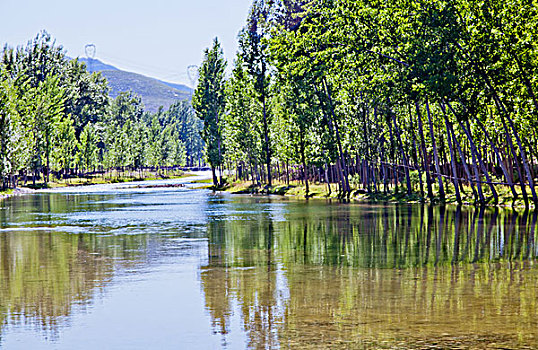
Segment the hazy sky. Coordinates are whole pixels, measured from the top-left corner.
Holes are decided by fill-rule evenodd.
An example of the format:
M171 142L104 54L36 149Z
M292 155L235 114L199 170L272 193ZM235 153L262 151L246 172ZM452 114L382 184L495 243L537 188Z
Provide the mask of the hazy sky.
M66 50L68 55L72 57L85 56L85 44L93 43L96 47L96 58L122 69L135 72L169 81L190 84L186 72L187 66L201 63L204 48L210 46L214 37L218 36L223 46L225 56L231 66L237 46L237 34L244 24L249 10L251 0L90 0L86 1L74 0L0 0L0 43L17 46L25 43L43 29L50 33Z

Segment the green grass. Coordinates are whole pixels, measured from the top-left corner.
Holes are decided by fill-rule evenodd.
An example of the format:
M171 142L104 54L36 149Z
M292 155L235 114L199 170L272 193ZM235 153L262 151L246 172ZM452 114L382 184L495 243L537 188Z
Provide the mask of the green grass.
M188 174L181 172L175 172L167 174L163 174L150 172L133 172L132 174L126 173L120 173L114 171L103 174L105 176L97 175L85 177L77 177L65 179L52 178L48 183L44 183L43 180L37 181L35 185L30 182L23 186L32 189L55 188L62 187L79 186L92 185L118 183L158 180L167 179L177 179L192 176L192 174Z
M203 179L201 180L196 180L190 182L192 183L210 184L212 183L212 179Z
M434 197L432 200L422 197L417 185L409 196L407 192L406 188L401 186L396 190L393 186L385 193L384 191L367 193L364 189L354 188L351 192L349 199L353 200L371 202L415 203L420 202L429 202L437 204L443 203L450 204L457 204L454 188L450 183L445 189L445 198L443 201L439 195L439 190L437 185L432 186ZM299 182L293 182L288 185L281 183L277 183L270 187L266 185L258 186L249 182L227 182L226 186L218 188L208 187L214 190L225 191L235 194L242 194L277 195L290 196L298 198L305 198L306 194L306 189L304 185ZM497 185L495 188L498 193L499 200L496 204L493 202L492 195L490 188L486 186L483 187L484 197L492 199L486 204L490 206L519 207L526 207L521 195L521 189L517 187L516 191L520 196L515 201L509 187ZM338 198L338 188L337 184L331 184L331 191L330 195L326 184L314 183L309 185L309 194L308 198ZM475 200L470 186L463 186L462 199L463 204L470 205L475 205ZM530 189L528 192L530 199Z
M291 183L288 185L284 183L277 183L272 186L262 185L258 186L249 182L236 182L232 183L229 183L223 188L215 190L224 190L233 194L249 194L272 195L277 195L299 197L305 198L306 194L306 187L298 183ZM336 185L331 184L332 193L329 196L327 185L325 184L309 184L309 198L337 198L337 192Z
M0 190L0 201L9 197L13 195L14 191L13 189L8 189L6 190Z

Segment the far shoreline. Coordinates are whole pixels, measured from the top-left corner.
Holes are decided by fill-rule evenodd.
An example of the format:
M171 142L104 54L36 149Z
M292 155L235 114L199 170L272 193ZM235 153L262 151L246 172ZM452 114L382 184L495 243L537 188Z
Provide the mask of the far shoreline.
M174 180L192 177L205 177L204 175L191 172L185 172L183 173L166 176L155 176L144 178L133 178L129 177L117 178L99 179L99 181L94 181L82 178L74 178L69 182L50 181L45 187L41 184L35 188L24 186L20 186L12 189L8 189L0 192L0 201L17 196L39 193L43 191L53 191L56 189L61 190L71 188L79 188L98 185L105 185L124 184L126 185L140 183L147 181L151 181Z
M223 187L215 188L211 183L211 177L209 172L187 172L180 175L140 178L106 179L109 181L61 183L50 182L48 187L34 189L23 186L8 190L0 193L0 202L12 197L39 193L43 191L52 192L56 189L60 190L71 188L81 188L86 186L123 184L128 185L145 182L154 182L165 180L174 180L192 177L192 181L184 183L193 184L192 189L207 189L217 193L236 195L244 195L264 197L279 197L304 201L313 200L319 200L334 201L340 203L386 204L418 204L441 205L472 207L481 207L481 205L468 201L458 204L453 197L441 202L437 196L433 201L421 199L419 193L415 193L410 197L403 192L373 193L369 194L361 190L356 190L347 198L338 198L336 188L338 184L331 184L331 196L327 190L327 185L311 184L308 198L305 197L305 185L292 185L280 184L272 186L254 186L248 182L228 183ZM527 207L522 203L488 203L483 207L490 208L497 208L519 210L536 210L535 206L531 203ZM185 184L174 184L164 185L149 185L143 187L183 187Z
M308 198L305 195L305 186L301 184L290 185L282 184L274 185L270 187L266 185L253 185L249 182L235 182L231 184L227 183L225 186L216 188L209 184L199 188L207 188L219 193L226 193L234 195L269 196L278 196L307 201L311 199L320 200L334 200L340 202L374 204L388 203L393 204L418 204L441 205L472 207L498 208L520 210L536 210L535 206L531 201L526 207L522 200L513 201L511 197L506 196L501 198L499 203L492 202L481 205L472 201L468 200L458 204L454 196L448 196L443 202L437 195L432 201L421 197L419 193L415 192L410 196L403 192L398 192L390 191L386 193L381 192L377 193L368 193L361 189L354 190L348 198L342 198L338 197L337 184L331 184L331 195L327 190L327 184L311 184Z

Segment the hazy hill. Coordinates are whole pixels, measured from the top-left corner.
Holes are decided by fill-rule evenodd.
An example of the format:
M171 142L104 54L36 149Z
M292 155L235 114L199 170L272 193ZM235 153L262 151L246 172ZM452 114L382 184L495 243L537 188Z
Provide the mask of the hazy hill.
M100 71L107 80L111 89L109 95L114 98L121 92L131 90L141 96L143 102L147 111L156 112L161 105L166 109L172 104L178 100L190 99L192 94L192 89L184 85L165 82L139 74L130 72L123 71L111 65L106 64L96 59L79 58L79 61L86 63L89 72Z
M88 58L79 58L78 60L85 63L89 72L99 71L110 70L120 70L115 67L111 65L106 64L100 61L100 60Z

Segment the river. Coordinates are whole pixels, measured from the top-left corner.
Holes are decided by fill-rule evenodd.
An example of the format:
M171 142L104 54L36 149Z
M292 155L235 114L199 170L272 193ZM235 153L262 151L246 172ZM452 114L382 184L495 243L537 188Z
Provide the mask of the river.
M0 349L336 349L497 348L538 348L538 250L536 229L537 213L502 209L480 209L419 205L339 203L320 200L303 201L277 197L235 196L186 187L146 187L153 184L181 183L187 179L131 185L120 184L66 189L9 198L0 203Z

